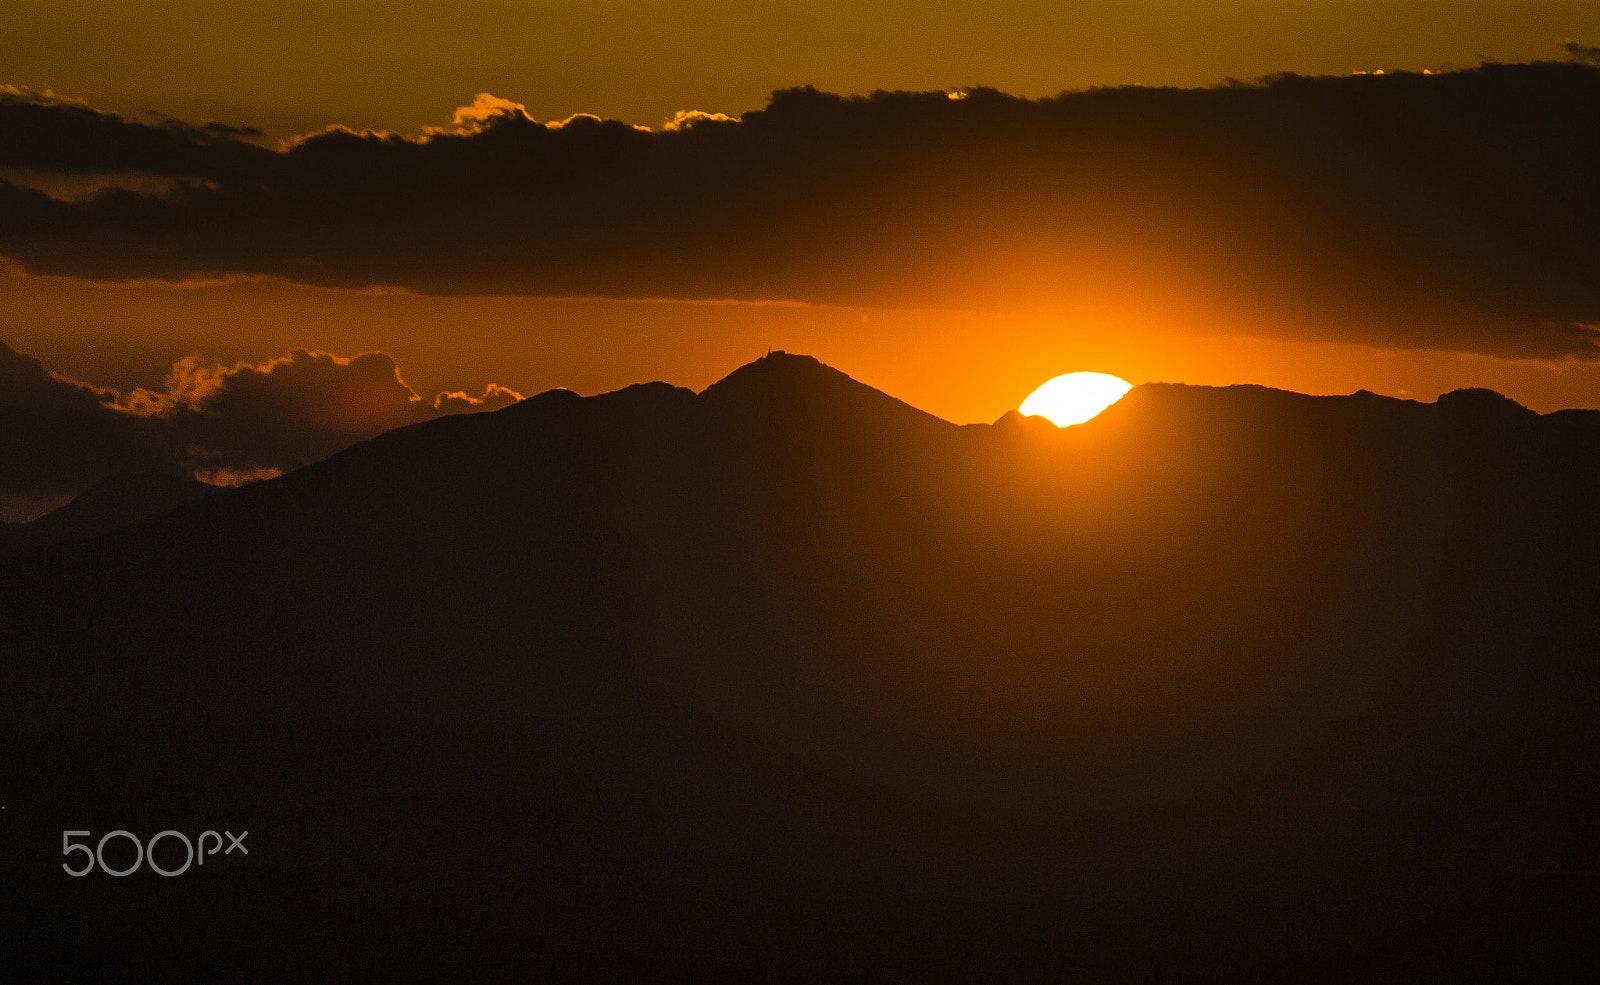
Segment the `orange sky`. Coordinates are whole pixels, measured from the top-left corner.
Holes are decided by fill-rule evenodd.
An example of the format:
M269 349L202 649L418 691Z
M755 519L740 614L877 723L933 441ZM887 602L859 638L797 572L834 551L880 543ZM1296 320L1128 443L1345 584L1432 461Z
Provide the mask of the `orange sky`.
M375 349L391 352L410 386L426 396L445 389L477 392L492 381L527 394L558 386L592 394L655 378L698 390L770 348L807 353L927 411L960 423L993 421L1047 378L1077 370L1107 371L1135 383L1157 380L1203 384L1257 383L1310 393L1348 393L1360 389L1425 400L1461 386L1490 386L1541 412L1568 407L1600 407L1600 365L1513 360L1418 350L1389 351L1359 346L1159 331L1154 327L1081 323L1040 315L756 304L425 297L401 291L368 292L309 287L262 277L195 287L154 284L92 284L68 278L0 276L0 307L8 313L4 341L62 375L116 388L158 387L173 362L192 353L217 362L260 361L302 346L348 356Z
M652 126L685 108L736 113L759 108L773 89L807 84L842 93L987 85L1029 98L1098 85L1155 84L1198 86L1281 71L1336 75L1382 68L1414 71L1563 57L1563 42L1600 43L1600 6L1589 0L1307 3L1285 0L1223 5L1192 0L1136 4L1063 4L1032 0L930 7L891 2L792 5L704 2L434 4L400 19L364 0L279 0L246 8L186 1L155 7L93 1L70 5L21 0L9 6L0 42L1 85L58 93L143 122L172 117L260 127L264 142L337 123L418 134L482 91L514 100L540 121L585 111ZM1600 406L1600 365L1315 341L1317 331L1273 331L1270 300L1243 318L1194 303L1193 293L1152 300L1138 286L1105 295L1122 309L1045 313L869 308L781 303L721 303L426 296L399 290L353 292L254 276L206 286L98 283L0 270L0 339L61 375L119 389L158 387L173 362L192 355L223 364L279 357L298 347L350 356L375 349L392 353L408 383L421 394L501 384L527 394L560 385L591 394L654 378L699 389L772 347L807 353L921 408L956 422L993 421L1047 378L1080 369L1114 373L1132 382L1255 383L1312 393L1376 392L1428 400L1459 386L1490 386L1537 410Z

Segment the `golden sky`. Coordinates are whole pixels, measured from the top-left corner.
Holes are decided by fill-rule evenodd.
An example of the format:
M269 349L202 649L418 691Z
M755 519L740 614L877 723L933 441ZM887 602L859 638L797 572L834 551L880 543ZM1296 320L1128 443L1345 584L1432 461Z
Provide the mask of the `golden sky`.
M1364 390L1425 401L1462 386L1487 386L1540 411L1600 406L1600 365L1569 360L1509 360L1456 353L1108 327L1043 315L766 304L650 302L524 298L454 298L310 287L264 277L202 286L90 283L68 278L30 278L11 273L0 276L0 305L8 311L10 346L40 358L55 373L120 389L159 388L174 363L194 353L225 365L282 355L297 347L328 350L346 356L378 349L393 355L406 382L420 394L479 389L491 381L525 394L560 387L596 394L652 378L699 390L771 348L814 354L852 376L958 424L994 421L1049 377L1083 369L1112 373L1135 383L1159 381L1217 385L1250 382L1310 393L1335 394Z
M1049 377L1087 369L1139 382L1254 383L1311 393L1373 392L1426 400L1462 386L1489 386L1539 411L1600 406L1600 196L1590 178L1600 136L1600 3L1584 2L1019 2L979 4L524 3L430 4L404 10L352 2L147 5L18 1L7 5L0 60L0 333L15 377L84 412L32 367L116 391L117 408L210 413L175 390L205 379L211 395L255 385L282 365L273 414L299 400L287 379L379 401L362 426L489 406L506 395L563 387L593 394L656 378L698 390L771 348L806 353L929 412L959 423L993 421ZM244 461L244 469L288 467L311 451ZM334 426L316 452L359 433ZM1301 77L1224 87L1286 71ZM41 495L24 481L0 495Z
M153 110L187 120L249 124L281 137L334 123L409 131L447 119L450 110L483 90L520 102L538 119L561 119L579 111L651 126L688 109L736 114L759 107L774 89L805 84L843 93L982 85L1033 98L1100 84L1202 85L1282 71L1327 75L1378 69L1415 71L1559 57L1564 39L1600 43L1600 6L1589 0L1009 0L955 3L847 0L802 4L740 0L507 2L401 4L323 0L133 4L115 0L8 0L0 42L1 83L67 94L124 114Z

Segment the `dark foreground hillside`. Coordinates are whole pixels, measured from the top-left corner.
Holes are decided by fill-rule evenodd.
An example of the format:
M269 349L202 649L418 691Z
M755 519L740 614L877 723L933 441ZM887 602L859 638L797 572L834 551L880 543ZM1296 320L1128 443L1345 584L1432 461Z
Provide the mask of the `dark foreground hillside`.
M674 974L745 980L1117 980L1587 977L1600 968L1600 794L1599 576L1600 413L1537 415L1487 391L1460 391L1425 405L1370 395L1318 398L1251 387L1142 386L1093 422L1062 431L1028 418L957 428L803 358L773 353L699 394L655 383L589 399L555 390L501 411L399 429L297 473L202 500L85 542L33 551L0 567L1 861L6 948L41 980L655 980ZM63 873L63 833L248 831L249 855L220 853L174 877ZM126 839L104 849L114 869L134 860Z

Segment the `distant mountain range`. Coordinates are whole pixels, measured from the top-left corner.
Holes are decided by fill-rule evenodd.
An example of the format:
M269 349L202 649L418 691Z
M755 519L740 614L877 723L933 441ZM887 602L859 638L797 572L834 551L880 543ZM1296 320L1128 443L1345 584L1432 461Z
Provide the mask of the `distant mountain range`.
M775 352L698 393L655 382L589 398L554 390L503 409L400 428L281 478L215 493L184 483L111 487L25 527L36 543L0 566L0 713L14 748L4 773L14 892L0 908L47 972L106 970L131 955L171 978L281 980L283 975L622 978L1122 979L1556 976L1598 971L1600 630L1600 411L1538 415L1488 390L1461 390L1427 404L1375 396L1314 397L1257 387L1140 386L1091 422L1065 429L1011 413L992 425L953 426L806 357ZM218 827L226 815L254 831L262 852L213 879L73 881L56 870L61 829ZM232 941L178 961L177 940Z
M64 505L29 523L0 523L0 558L51 545L83 540L177 508L219 491L218 487L181 475L165 472L139 472L116 475L97 484Z

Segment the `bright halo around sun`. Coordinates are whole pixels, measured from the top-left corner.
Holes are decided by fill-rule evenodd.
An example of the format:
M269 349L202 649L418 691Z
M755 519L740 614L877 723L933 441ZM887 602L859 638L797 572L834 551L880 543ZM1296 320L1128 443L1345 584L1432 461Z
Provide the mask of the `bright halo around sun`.
M1076 372L1053 378L1036 389L1021 405L1020 413L1030 416L1044 416L1060 428L1090 420L1127 393L1132 385L1115 376L1093 372Z

